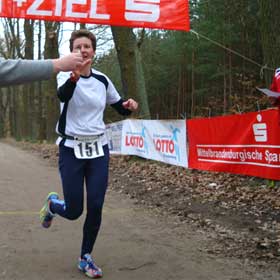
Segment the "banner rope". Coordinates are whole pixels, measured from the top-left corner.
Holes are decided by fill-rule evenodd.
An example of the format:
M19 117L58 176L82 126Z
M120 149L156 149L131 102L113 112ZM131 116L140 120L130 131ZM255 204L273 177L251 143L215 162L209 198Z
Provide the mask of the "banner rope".
M252 63L253 64L254 64L261 68L260 72L260 76L263 77L263 73L265 69L273 71L275 71L275 69L267 66L268 65L262 65L259 63L250 58L249 58L238 52L229 48L222 44L206 36L199 33L192 29L190 29L190 32L195 35L196 35L197 39L201 38L200 37L222 48Z

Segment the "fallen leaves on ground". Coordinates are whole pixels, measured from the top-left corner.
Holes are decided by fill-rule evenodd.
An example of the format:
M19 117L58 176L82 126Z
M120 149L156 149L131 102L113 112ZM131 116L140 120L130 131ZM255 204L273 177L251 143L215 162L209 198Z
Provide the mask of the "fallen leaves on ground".
M113 177L111 188L119 192L124 193L136 201L134 202L153 208L159 208L163 213L177 216L181 222L195 225L213 240L207 251L209 253L253 259L257 259L275 262L280 261L280 188L267 186L268 181L254 177L235 175L224 173L208 172L181 168L147 160L136 159L135 157L111 157L111 172L118 175Z

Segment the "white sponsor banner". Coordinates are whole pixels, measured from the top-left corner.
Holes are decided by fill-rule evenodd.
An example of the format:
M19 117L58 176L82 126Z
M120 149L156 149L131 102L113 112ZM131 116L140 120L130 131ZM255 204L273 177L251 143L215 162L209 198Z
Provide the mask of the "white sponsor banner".
M159 161L174 165L182 166L187 168L188 166L187 156L186 129L186 120L181 120L124 120L123 126L121 152L123 154L136 155L145 158Z
M121 122L117 122L109 124L106 125L106 131L108 142L109 150L111 154L121 154L121 141L122 135L123 121L119 121Z

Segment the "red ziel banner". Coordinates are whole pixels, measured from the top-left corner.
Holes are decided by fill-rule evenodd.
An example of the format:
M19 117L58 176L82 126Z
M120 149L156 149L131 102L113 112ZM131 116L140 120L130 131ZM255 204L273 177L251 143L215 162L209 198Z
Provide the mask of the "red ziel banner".
M197 169L227 172L254 176L271 179L280 180L280 131L278 110L273 109L263 111L244 114L210 118L194 119L187 121L187 126L189 146L189 167Z
M136 27L143 27L163 29L172 29L189 31L190 27L189 22L188 0L0 0L0 17L38 19L50 21L64 21L110 25Z

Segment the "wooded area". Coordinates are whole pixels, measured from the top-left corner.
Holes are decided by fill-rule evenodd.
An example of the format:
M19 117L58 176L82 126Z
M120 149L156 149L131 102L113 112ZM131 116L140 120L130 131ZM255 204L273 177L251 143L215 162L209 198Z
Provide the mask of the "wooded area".
M140 102L141 108L137 117L149 119L176 119L239 113L258 110L269 106L268 100L257 91L255 87L269 87L275 68L280 65L280 56L278 49L280 38L277 32L279 24L277 17L280 5L279 1L253 0L224 1L220 0L191 0L190 4L191 32L168 31L111 27L112 35L116 48L108 49L105 44L100 44L101 39L105 42L110 29L87 25L86 27L98 32L98 49L107 49L94 61L94 67L109 76L124 97L133 97ZM59 112L59 104L56 94L55 76L51 81L34 83L29 85L5 88L0 89L0 137L12 136L17 139L54 141L55 137L55 126ZM59 47L63 32L63 23L12 19L2 19L3 31L0 40L0 55L6 58L18 58L29 59L54 58L59 56ZM109 109L106 113L107 122L119 120L119 116ZM85 25L75 25L77 29Z

